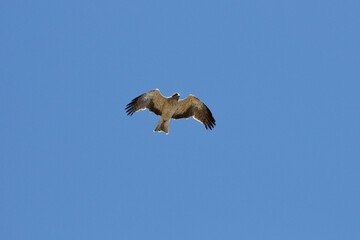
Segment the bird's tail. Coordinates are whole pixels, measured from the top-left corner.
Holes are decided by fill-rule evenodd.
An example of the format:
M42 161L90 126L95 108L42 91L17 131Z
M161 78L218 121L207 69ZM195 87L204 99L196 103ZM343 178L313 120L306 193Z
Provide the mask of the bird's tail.
M167 135L169 131L170 119L166 120L165 120L162 118L161 118L158 123L155 129L154 128L154 132L161 132L161 131L166 133Z

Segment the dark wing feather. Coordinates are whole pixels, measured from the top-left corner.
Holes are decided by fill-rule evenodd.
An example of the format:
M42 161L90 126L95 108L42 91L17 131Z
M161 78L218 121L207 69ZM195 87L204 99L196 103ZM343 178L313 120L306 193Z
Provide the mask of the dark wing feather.
M167 98L163 97L158 89L154 90L150 91L139 96L135 98L128 104L127 105L125 109L128 115L132 115L136 112L140 110L149 109L149 110L157 115L161 115L162 113L162 107Z
M205 128L211 130L216 125L215 120L211 112L207 106L197 98L191 95L184 99L185 100L180 100L179 103L178 107L172 118L177 119L195 117L193 118L197 120L204 124Z

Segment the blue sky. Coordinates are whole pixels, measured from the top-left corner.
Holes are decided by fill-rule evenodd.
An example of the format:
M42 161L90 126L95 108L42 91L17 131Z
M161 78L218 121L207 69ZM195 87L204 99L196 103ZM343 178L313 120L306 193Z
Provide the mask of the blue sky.
M360 239L360 128L360 81L360 1L90 1L7 1L0 4L0 111L0 239L211 239ZM166 97L178 91L182 98L193 93L211 109L217 124L213 131L206 131L203 125L191 119L171 121L169 135L152 132L160 118L147 111L141 111L128 118L123 108L135 97L157 87Z

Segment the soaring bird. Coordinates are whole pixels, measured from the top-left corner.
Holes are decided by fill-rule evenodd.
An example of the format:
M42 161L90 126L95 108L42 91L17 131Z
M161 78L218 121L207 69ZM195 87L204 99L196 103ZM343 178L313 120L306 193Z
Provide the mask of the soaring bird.
M188 118L192 117L200 122L204 124L205 128L212 130L216 124L215 125L215 120L211 112L207 106L197 98L191 94L186 98L182 100L179 100L180 94L176 93L169 97L165 97L160 93L159 89L155 89L139 96L135 98L127 105L125 109L128 115L132 116L136 111L148 109L150 111L161 117L154 131L155 132L165 132L167 135L169 132L169 127L171 118L175 119Z

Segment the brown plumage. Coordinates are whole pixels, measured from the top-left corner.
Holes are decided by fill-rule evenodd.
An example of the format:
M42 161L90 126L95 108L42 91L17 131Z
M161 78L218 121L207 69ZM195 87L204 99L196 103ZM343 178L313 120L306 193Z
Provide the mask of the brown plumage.
M215 120L211 112L207 106L197 98L195 96L191 95L184 99L179 101L179 94L177 93L173 94L172 96L167 98L161 95L160 91L158 89L154 89L135 98L127 105L125 109L128 115L132 115L136 112L140 110L145 110L146 108L157 115L160 115L161 117L154 131L162 131L168 134L169 130L170 118L177 119L194 117L197 120L204 124L205 128L212 130L216 124L215 125Z

